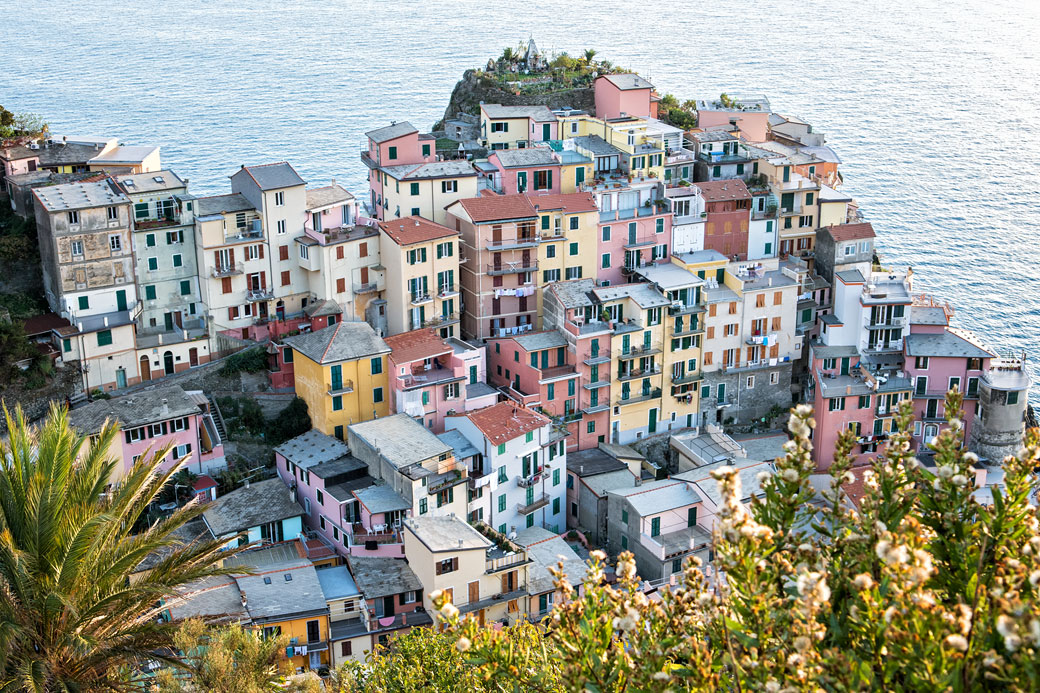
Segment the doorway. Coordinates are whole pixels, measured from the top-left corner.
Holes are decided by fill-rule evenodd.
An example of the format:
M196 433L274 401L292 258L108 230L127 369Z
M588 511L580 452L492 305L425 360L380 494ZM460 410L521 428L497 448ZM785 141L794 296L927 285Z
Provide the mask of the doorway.
M120 290L116 291L117 309L119 311L126 311L128 308L128 306L126 294L126 290Z
M199 365L198 354L198 349L194 347L189 349L189 367L195 367Z
M127 381L126 372L124 368L121 367L116 370L116 385L117 389L122 389L127 387Z
M150 358L146 355L142 355L140 358L140 375L143 381L147 381L151 380L151 369Z
M175 372L174 361L174 357L171 351L166 351L163 356L165 375L171 375Z

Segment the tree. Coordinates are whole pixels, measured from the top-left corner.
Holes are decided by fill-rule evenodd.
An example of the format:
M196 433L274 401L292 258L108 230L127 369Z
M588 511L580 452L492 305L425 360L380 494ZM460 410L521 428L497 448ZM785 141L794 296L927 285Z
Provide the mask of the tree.
M273 445L278 445L297 436L301 435L312 428L306 401L299 397L295 397L286 408L281 411L277 416L268 422L268 442Z
M47 132L48 126L44 119L37 114L25 113L16 114L0 106L0 138L10 138L20 136L28 136L33 137L41 135Z
M589 48L584 50L581 57L581 61L587 66L591 66L596 55L597 55L597 51Z
M961 395L952 391L946 398L947 425L932 444L934 471L924 468L911 450L912 412L909 400L902 403L886 446L863 470L851 471L855 434L843 431L834 452L829 486L820 494L809 481L816 468L811 453L812 411L803 405L792 410L789 441L773 472L760 473L761 494L745 507L738 470L728 467L715 471L720 497L714 531L715 562L707 575L695 558L688 561L677 587L661 589L656 600L645 596L631 552L622 552L616 563L617 584L605 585L603 552L594 552L580 596L558 575L557 586L566 598L539 627L543 637L527 638L525 628L496 631L481 627L471 615L464 619L444 595L433 595L443 633L440 648L427 656L453 662L450 641L466 663L447 684L431 683L425 690L634 691L918 691L1037 690L1040 679L1040 523L1031 500L1038 486L1034 471L1040 461L1040 430L1029 430L1022 452L1003 461L1003 488L992 487L992 504L975 501L974 471L979 458L962 448ZM363 682L433 675L422 663L379 652L355 678ZM865 495L853 504L843 489L861 480ZM429 638L412 632L394 641L393 649L411 647L410 638Z
M503 51L500 60L507 65L511 65L518 60L518 55L516 51L511 47L507 47L503 49Z
M183 669L165 669L160 672L152 689L157 693L261 693L267 691L285 690L279 685L284 681L278 670L278 655L288 643L289 637L285 635L265 639L257 632L234 625L208 628L201 620L193 619L183 623L174 636L174 645L181 657Z
M175 626L159 621L160 601L200 578L226 573L219 565L224 541L200 541L183 546L171 533L202 512L198 504L187 505L136 536L130 530L177 469L160 472L158 463L171 453L169 445L145 452L122 479L113 482L122 460L109 453L119 427L108 423L89 441L70 428L66 409L52 405L48 418L39 426L28 424L21 410L4 411L10 438L0 443L0 682L3 691L88 691L126 688L129 667L141 659L167 658L158 652L173 645ZM129 579L144 557L161 548L166 555L148 574Z

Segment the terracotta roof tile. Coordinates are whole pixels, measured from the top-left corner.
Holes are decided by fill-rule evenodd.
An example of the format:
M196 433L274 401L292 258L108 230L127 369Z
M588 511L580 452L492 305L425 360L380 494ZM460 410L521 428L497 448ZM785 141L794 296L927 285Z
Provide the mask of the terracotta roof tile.
M537 215L536 211L526 195L520 194L500 195L463 199L458 201L474 223L480 223L512 219L520 219L535 218Z
M866 466L851 469L850 472L853 476L855 480L850 483L844 483L840 486L844 492L848 497L850 502L858 509L860 505L860 501L865 494L864 473L871 467Z
M528 201L541 211L552 210L561 210L567 213L594 212L599 210L592 194L588 192L566 194L527 194Z
M539 413L511 402L500 402L500 403L471 412L466 415L470 420L485 436L492 444L497 445L514 439L528 432L536 430L550 423L550 419Z
M700 190L705 201L710 202L718 201L750 199L751 197L744 181L740 179L728 179L726 180L700 182L693 184Z
M397 334L384 338L385 343L391 348L391 357L395 363L400 364L430 357L454 351L447 343L430 328L425 328Z
M875 233L870 222L849 224L835 225L824 228L836 242L845 242L864 239L875 238Z
M409 216L395 220L379 222L380 229L400 245L409 245L446 237L459 235L457 231L418 216Z

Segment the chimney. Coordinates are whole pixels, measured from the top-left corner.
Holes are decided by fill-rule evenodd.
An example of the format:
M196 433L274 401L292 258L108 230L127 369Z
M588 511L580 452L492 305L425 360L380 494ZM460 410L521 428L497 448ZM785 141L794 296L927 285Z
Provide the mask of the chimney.
M250 482L248 478L244 479L244 484L243 488L249 488L250 484Z
M241 595L241 603L243 608L247 608L247 597L246 593L242 592Z
M458 547L461 549L463 546L464 541L462 540L464 539L460 538L458 540Z
M166 397L161 400L162 403L161 412L164 416L169 414L169 410L168 401Z

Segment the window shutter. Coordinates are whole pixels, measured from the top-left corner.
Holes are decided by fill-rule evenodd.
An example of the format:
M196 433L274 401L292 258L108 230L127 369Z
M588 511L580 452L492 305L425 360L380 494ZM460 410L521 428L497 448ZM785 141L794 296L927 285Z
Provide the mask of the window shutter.
M233 248L229 248L229 260L232 267L235 263L235 249Z
M266 273L261 271L260 276L260 283L261 289L266 289Z
M215 267L219 267L221 263L220 260L220 252L218 251L214 251L214 265Z
M259 257L260 259L264 259L264 247L261 243L258 247Z
M223 277L222 280L222 293L227 294L232 292L232 282L230 277Z
M458 568L458 557L453 557L452 560L452 570L457 572Z

